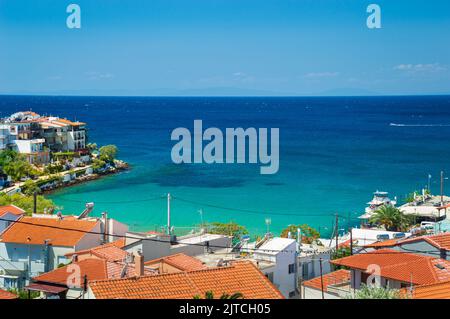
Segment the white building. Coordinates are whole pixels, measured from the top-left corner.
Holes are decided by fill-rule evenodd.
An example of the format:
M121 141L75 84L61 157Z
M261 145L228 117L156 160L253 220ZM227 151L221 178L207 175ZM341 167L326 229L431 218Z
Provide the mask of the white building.
M276 265L270 273L266 272L268 277L286 298L292 298L296 296L297 292L297 262L296 264L297 257L297 242L293 239L274 237L276 238L269 239L253 252L253 258L257 261L262 261L274 263Z
M72 216L65 216L61 218L53 215L35 215L31 217L22 217L19 221L9 226L0 236L0 287L11 288L20 288L29 283L30 278L57 268L61 264L67 264L70 260L64 255L80 250L88 249L118 238L112 237L105 236L106 232L116 235L124 235L127 229L123 224L107 219L105 228L105 219L89 218L82 219Z

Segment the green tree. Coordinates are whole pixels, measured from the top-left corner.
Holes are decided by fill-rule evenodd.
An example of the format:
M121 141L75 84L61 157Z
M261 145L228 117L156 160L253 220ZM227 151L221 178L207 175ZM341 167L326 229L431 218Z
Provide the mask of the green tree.
M21 189L23 194L28 195L30 196L34 194L34 192L39 193L37 194L41 193L41 190L35 182L31 180L27 180L22 186Z
M408 227L410 227L413 223L411 216L408 216L404 214L397 208L391 205L383 205L375 211L375 212L369 220L370 222L375 224L384 226L386 230L391 231L406 231Z
M118 150L117 146L113 145L105 145L107 146L102 146L99 150L100 155L100 159L105 161L108 162L112 162L116 158L118 151Z
M243 294L238 292L231 294L223 293L220 298L220 299L224 300L229 299L243 299ZM206 291L205 294L204 299L215 299L214 295L212 291ZM201 296L195 294L194 299L201 299Z
M6 174L10 176L13 181L19 181L24 177L25 177L29 176L32 170L32 166L27 162L20 157L16 161L7 163L4 167L3 165L3 170Z
M95 172L96 171L102 168L106 165L106 162L100 159L95 158L92 163L92 168Z
M27 215L31 215L33 211L34 205L34 201L33 196L29 196L19 193L11 195L4 194L0 194L0 206L13 205L17 206L26 211ZM50 200L41 195L37 195L37 212L40 213L46 212L51 213L56 209L56 205Z
M385 288L379 287L370 287L366 285L362 285L361 289L360 289L356 292L354 296L350 296L347 298L352 299L403 299L399 290Z
M281 237L286 238L287 238L290 231L291 235L291 239L292 238L297 240L297 229L301 230L302 239L302 243L310 244L317 241L318 238L320 238L320 233L315 229L306 224L301 224L303 225L289 225L287 228L283 229L281 233Z
M225 223L215 222L208 225L207 224L208 231L209 233L216 234L220 234L225 235L232 236L234 240L236 240L240 239L243 235L247 235L249 233L247 229L243 226L233 222Z

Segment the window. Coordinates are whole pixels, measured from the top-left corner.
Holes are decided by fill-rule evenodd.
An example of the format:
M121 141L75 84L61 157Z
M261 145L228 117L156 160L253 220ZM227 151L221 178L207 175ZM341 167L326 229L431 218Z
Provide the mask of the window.
M295 272L295 263L291 264L289 264L288 271L289 275L290 274Z

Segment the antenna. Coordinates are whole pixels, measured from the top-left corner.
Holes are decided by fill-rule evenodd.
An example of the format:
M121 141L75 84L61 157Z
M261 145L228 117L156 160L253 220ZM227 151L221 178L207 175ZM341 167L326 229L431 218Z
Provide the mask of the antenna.
M171 196L169 192L167 195L167 232L169 236L171 233L171 228L170 211L170 204Z
M269 234L270 232L271 218L265 218L266 230L268 231L265 233Z

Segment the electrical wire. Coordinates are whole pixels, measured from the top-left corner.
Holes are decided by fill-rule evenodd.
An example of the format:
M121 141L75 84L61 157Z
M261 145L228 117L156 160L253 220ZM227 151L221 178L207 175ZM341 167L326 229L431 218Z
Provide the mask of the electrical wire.
M52 229L56 229L96 235L109 236L119 238L141 240L145 241L162 242L166 243L171 241L166 240L162 240L157 238L151 238L145 237L145 238L127 235L122 235L100 232L82 230L57 226L37 224L24 221L20 220L13 221L2 218L0 218L0 221L7 221L13 224L23 224L32 226L37 227L43 227ZM411 249L406 252L400 251L380 252L378 251L368 252L364 254L392 255L416 253L425 254L437 253L434 251L427 251L413 250ZM189 246L197 246L215 248L228 249L233 248L228 246L212 245L206 245L202 243L188 243L181 241L175 241L174 244L177 244ZM282 252L289 253L296 252L296 250L283 250L271 249L249 248L243 248L248 251L269 252Z

